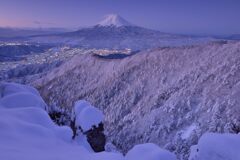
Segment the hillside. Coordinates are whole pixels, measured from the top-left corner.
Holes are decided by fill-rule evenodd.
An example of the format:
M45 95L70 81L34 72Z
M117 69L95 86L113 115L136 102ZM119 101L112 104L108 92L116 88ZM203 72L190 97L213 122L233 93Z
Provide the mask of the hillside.
M56 105L69 108L73 106L73 102L79 99L86 99L94 105L99 107L105 113L105 126L109 140L125 153L136 144L147 142L154 142L165 148L175 152L179 159L187 159L190 146L197 143L200 136L206 132L225 132L238 133L240 130L240 109L239 105L240 101L239 97L240 91L240 42L219 42L196 46L180 47L168 47L145 51L139 53L122 59L105 59L90 55L77 55L60 67L55 69L45 77L33 83L39 90L44 99L51 105Z

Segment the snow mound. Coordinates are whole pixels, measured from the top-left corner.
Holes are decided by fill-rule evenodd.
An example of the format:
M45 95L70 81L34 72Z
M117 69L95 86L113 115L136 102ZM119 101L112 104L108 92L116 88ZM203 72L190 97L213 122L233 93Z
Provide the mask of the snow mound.
M44 109L46 108L46 105L42 98L39 95L38 91L32 87L24 85L22 85L14 83L1 83L0 86L0 96L1 94L0 105L1 105L8 108L19 108L32 107L36 107Z
M44 109L45 109L46 105L42 99L30 93L24 92L20 93L16 93L5 97L0 100L0 104L4 106L5 107L9 108L28 107L38 107Z
M125 160L123 156L124 155L122 155L118 153L103 152L98 153L94 154L93 158L90 160Z
M1 95L5 95L0 97L0 143L0 160L16 160L20 159L29 160L53 160L51 159L64 160L68 159L75 160L137 160L159 160L159 158L163 158L163 160L175 160L175 156L169 152L161 149L153 144L149 144L139 145L135 147L128 153L126 157L119 153L105 152L94 153L89 149L90 147L86 140L86 136L81 136L77 137L82 141L80 143L76 143L72 138L73 132L68 126L59 127L52 121L46 111L40 107L41 103L39 104L41 98L38 94L33 94L31 91L35 92L33 88L14 84L5 83L5 85L1 84L2 88L7 88L5 91L1 90ZM79 101L75 103L75 111L78 115L79 122L83 129L88 130L92 125L96 125L103 120L103 116L102 112L95 108L85 101Z
M205 133L200 139L197 145L191 147L191 152L189 160L239 160L240 158L240 135L238 134L232 134L224 133L226 134L209 133Z
M123 26L131 26L131 24L123 18L120 16L116 14L111 14L104 17L106 18L99 23L98 24L98 25L103 26L114 26L118 27Z
M29 92L37 96L41 96L40 95L36 89L27 85L23 85L15 83L9 83L3 82L1 83L0 84L0 97L2 97L17 93L22 92Z
M103 117L104 117L101 111L96 108L90 107L88 107L84 109L83 110L79 115L76 122L83 130L84 131L86 131L90 129L95 125L96 126L103 121Z
M70 128L65 126L61 127L57 126L50 118L46 111L45 111L39 106L38 102L34 103L36 99L41 99L41 97L31 93L34 89L30 87L26 87L31 90L27 90L24 86L13 84L6 83L0 87L9 88L5 91L1 90L1 95L5 95L0 97L0 130L0 160L15 160L19 159L30 160L53 160L51 159L65 160L70 158L72 160L79 160L79 158L82 160L123 160L123 156L120 154L103 152L99 154L95 154L87 150L84 145L73 143L72 138L73 133ZM19 107L12 107L17 106Z
M79 115L84 108L91 106L92 105L88 102L84 100L78 100L80 101L76 101L74 105L74 111L75 115Z
M182 131L181 136L182 139L188 139L191 135L193 132L197 127L195 124L193 124L191 125L184 129L186 130Z
M125 158L127 159L125 160L176 160L176 159L175 155L168 151L160 148L156 145L151 143L147 143L145 144L137 145L132 148L127 154Z
M75 107L74 107L76 119L76 125L81 127L81 128L84 132L90 130L93 126L97 126L103 121L104 117L103 113L98 109L92 106L89 102L82 100L75 102Z

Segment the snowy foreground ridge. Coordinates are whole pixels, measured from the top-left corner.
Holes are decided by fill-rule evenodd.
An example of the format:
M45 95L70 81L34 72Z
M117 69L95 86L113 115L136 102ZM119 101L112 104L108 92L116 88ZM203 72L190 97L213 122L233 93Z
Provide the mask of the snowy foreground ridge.
M166 150L161 149L156 145L152 143L137 145L124 156L119 153L115 153L105 152L95 153L91 151L82 143L75 143L72 139L72 130L68 127L65 126L61 127L57 126L50 118L45 109L47 106L40 96L37 90L31 87L12 83L1 83L0 86L0 160L54 160L52 159L64 160L68 159L73 160L176 160L175 155ZM205 134L200 140L198 145L192 147L192 150L190 158L192 160L240 160L240 135L235 134ZM103 116L99 110L94 110L94 107L80 105L85 101L79 101L75 103L75 112L77 119L77 123L84 126L83 129L89 129L90 124L95 124L102 120ZM94 115L90 120L84 112Z
M1 90L0 109L0 160L15 160L19 159L30 160L43 160L47 159L51 160L53 159L64 160L68 159L75 160L123 160L125 159L130 160L141 159L140 153L145 151L145 157L150 157L149 160L161 159L168 160L175 160L175 155L165 150L160 149L159 147L152 144L141 145L134 148L124 158L122 154L106 152L96 153L89 151L88 147L84 145L79 145L82 143L74 143L72 140L72 132L70 128L65 126L64 127L60 127L54 124L44 109L46 105L35 89L30 87L11 83L4 83L0 85ZM102 117L98 110L94 111L93 107L85 106L76 103L75 114L80 113L77 117L77 122L83 125L83 130L88 129L90 123L96 124ZM95 117L90 120L84 114L85 112L90 113L94 113ZM85 122L80 116L82 115L87 118Z

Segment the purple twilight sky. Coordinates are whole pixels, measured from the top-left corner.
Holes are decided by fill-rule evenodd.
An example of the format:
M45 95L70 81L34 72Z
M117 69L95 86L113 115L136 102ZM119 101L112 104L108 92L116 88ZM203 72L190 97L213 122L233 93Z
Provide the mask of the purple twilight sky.
M13 27L62 27L71 28L94 25L102 19L104 15L115 13L113 14L118 14L127 20L134 24L145 27L159 30L165 32L189 34L240 34L240 0L0 0L0 26L4 27L8 26Z

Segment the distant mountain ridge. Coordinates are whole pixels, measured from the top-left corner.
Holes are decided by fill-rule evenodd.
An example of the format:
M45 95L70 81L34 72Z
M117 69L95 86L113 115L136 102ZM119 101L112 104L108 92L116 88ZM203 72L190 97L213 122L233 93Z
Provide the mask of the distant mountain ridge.
M35 42L46 43L64 44L73 45L89 48L101 48L122 49L129 48L135 50L139 50L143 49L154 48L162 46L172 46L189 45L199 43L206 42L210 40L209 38L204 38L189 36L185 36L173 34L169 34L158 31L145 28L134 25L129 22L120 16L112 14L105 17L102 21L91 27L85 28L80 29L76 31L58 34L53 34L41 36L34 36L29 38L29 41Z

